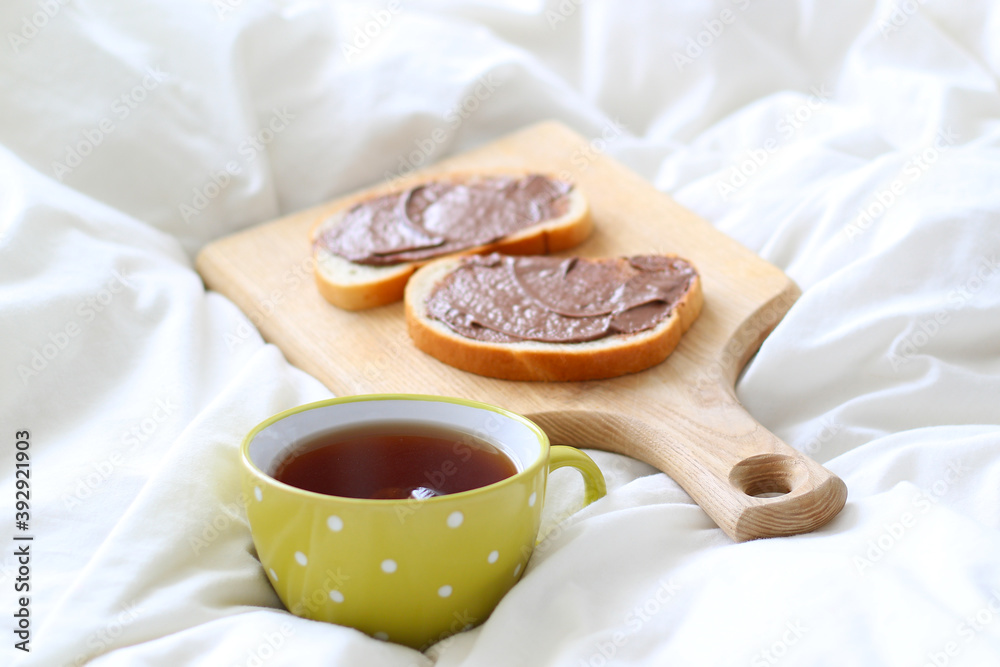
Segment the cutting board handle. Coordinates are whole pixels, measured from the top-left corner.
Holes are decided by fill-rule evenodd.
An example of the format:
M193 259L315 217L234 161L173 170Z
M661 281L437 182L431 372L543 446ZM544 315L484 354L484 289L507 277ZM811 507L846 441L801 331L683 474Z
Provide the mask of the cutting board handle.
M645 461L670 475L734 541L803 534L821 527L837 515L846 503L847 489L843 481L811 458L792 448L761 426L741 405L732 390L714 381L709 386L693 384L691 392L666 405L653 406L629 416L595 412L563 411L530 415L548 434L552 442L612 451Z

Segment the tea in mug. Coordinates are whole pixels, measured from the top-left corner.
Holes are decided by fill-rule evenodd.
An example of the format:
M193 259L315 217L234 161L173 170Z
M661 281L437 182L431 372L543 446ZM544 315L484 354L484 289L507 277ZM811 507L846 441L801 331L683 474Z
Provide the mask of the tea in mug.
M463 432L426 424L400 422L388 424L374 424L327 432L301 442L278 465L273 475L280 482L306 490L327 495L365 499L423 499L465 491L489 485L515 475L518 471L514 462L496 446L481 438Z

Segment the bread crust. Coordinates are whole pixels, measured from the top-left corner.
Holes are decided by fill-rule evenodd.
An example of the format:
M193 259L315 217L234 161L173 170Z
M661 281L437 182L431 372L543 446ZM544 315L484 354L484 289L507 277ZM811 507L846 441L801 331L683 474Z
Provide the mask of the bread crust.
M588 238L593 228L588 200L576 183L569 194L570 206L563 216L545 221L492 243L473 247L436 258L387 266L373 266L358 264L335 255L318 245L316 241L325 230L338 224L353 206L367 199L403 191L422 182L441 181L460 183L483 178L507 176L522 177L531 173L537 173L557 181L556 176L542 172L504 170L484 172L455 172L431 177L391 190L378 190L368 197L354 198L342 209L317 221L310 232L315 269L314 273L318 290L329 303L346 310L362 310L392 303L402 299L407 282L416 270L427 263L441 259L493 252L515 255L546 254L574 248Z
M578 381L610 378L647 369L664 361L680 342L682 336L697 319L703 304L700 276L696 273L688 291L673 308L669 317L652 329L632 334L619 334L583 343L555 343L528 341L509 343L492 343L466 338L456 333L443 323L430 318L427 313L426 298L440 281L461 262L461 258L445 258L430 263L417 271L411 278L405 290L405 310L408 333L418 349L456 368L485 376L509 380L530 381Z

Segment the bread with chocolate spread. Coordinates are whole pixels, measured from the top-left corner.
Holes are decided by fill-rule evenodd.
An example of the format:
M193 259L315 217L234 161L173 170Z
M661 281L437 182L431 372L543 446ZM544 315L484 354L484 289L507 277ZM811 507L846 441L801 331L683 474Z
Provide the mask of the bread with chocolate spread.
M428 264L414 274L405 290L405 308L409 335L419 349L456 368L486 376L510 380L569 381L601 379L641 371L664 361L699 315L702 305L702 292L699 274L687 260L668 255L598 258L540 256L516 257L494 253L489 255L441 259Z
M362 310L402 300L407 281L416 269L432 260L443 257L497 251L513 254L543 254L573 248L589 236L592 226L588 203L579 187L542 174L520 173L498 173L490 174L452 174L382 195L369 197L320 221L312 230L311 238L317 285L322 296L331 303L346 310Z

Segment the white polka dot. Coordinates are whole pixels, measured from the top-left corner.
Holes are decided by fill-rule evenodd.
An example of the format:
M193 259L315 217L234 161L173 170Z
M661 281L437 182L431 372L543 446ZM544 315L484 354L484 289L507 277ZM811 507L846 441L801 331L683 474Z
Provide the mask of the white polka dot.
M459 511L454 511L448 516L447 521L447 525L451 528L457 528L462 524L464 519L464 515Z
M443 598L447 598L452 594L453 590L450 585L444 585L438 589L438 595Z
M269 573L271 577L274 581L278 581L278 577L276 573L273 569L268 569Z
M389 635L385 632L377 632L372 636L375 638L383 641L387 641L389 639Z
M260 502L262 501L262 491L259 486L255 486L254 491L254 495L257 501Z
M339 516L335 515L328 516L327 523L328 527L331 531L338 532L343 529L343 520Z
M496 563L499 557L499 555L498 551L494 550L488 555L488 562L492 564L492 563Z
M515 569L513 575L514 576L516 577L520 573L522 566L521 562L520 564L519 562Z
M300 565L305 566L308 561L307 557L304 553L300 551L296 551L294 555L295 561Z
M391 559L387 559L381 562L381 569L386 573L394 573L397 569L397 562Z
M337 603L341 603L344 601L344 597L342 593L336 590L332 590L328 593L331 600Z
M537 493L533 491L529 497L528 502L529 506L533 507L535 505L537 498Z

